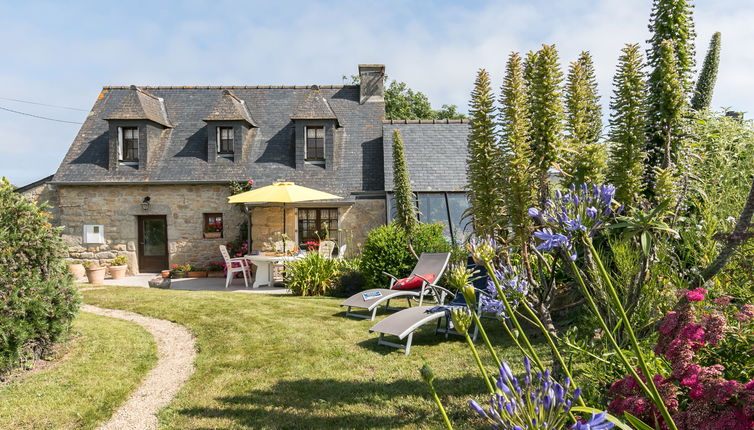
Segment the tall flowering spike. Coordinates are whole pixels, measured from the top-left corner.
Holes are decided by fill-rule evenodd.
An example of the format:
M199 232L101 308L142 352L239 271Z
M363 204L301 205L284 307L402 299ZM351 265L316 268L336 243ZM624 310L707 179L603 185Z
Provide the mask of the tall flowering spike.
M715 32L712 37L702 68L697 81L695 90L691 102L692 109L699 111L710 107L718 70L718 66L720 58L720 44L721 32Z
M451 319L455 328L455 330L462 334L467 333L472 321L472 317L468 308L464 307L462 308L453 308L451 311Z
M489 237L485 238L472 238L468 243L467 247L472 256L472 257L476 264L483 265L486 263L492 263L496 255L496 247L495 242L492 238Z

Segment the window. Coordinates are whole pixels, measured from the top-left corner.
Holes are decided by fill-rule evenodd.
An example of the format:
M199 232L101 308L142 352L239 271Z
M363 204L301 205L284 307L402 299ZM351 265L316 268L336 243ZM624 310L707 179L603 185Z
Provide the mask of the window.
M305 161L324 162L325 158L324 148L325 146L325 130L323 126L310 126L305 128L306 132L305 153Z
M223 215L220 213L204 213L204 237L223 237Z
M137 127L119 127L119 158L121 162L131 163L132 162L138 162L138 156L139 136Z
M473 229L470 222L464 217L464 213L469 205L465 193L417 193L417 201L416 199L419 221L426 223L442 223L444 234L447 239L456 243L463 243L466 239ZM391 192L388 199L388 212L389 220L392 221L396 217L395 201L395 197Z
M217 152L220 154L233 154L234 150L234 132L233 127L217 127Z
M299 247L303 249L307 249L306 241L318 241L326 238L335 239L338 228L338 208L300 208L298 211L298 223Z

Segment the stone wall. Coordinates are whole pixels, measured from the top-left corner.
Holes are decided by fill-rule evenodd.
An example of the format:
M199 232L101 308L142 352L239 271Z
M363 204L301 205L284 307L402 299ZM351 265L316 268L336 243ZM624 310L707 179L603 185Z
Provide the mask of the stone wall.
M167 220L169 263L206 266L207 262L221 260L218 246L238 238L245 215L238 207L227 203L230 193L226 185L146 185L93 185L82 186L62 185L57 187L59 224L64 226L63 237L69 248L69 258L76 262L87 260L106 263L117 255L126 255L129 261L129 273L138 273L137 243L138 239L137 215L165 215ZM369 230L385 223L385 199L358 199L353 204L339 207L339 243L348 245L347 255L354 255L359 252ZM282 232L282 207L256 207L252 209L252 250L263 250L266 242L278 232ZM222 213L224 218L224 237L217 239L203 239L204 213ZM86 224L104 225L105 244L82 244L83 228ZM288 236L295 240L297 236L297 209L292 205L286 207L286 229ZM151 197L149 210L142 209L141 204L145 196Z
M70 259L77 261L94 259L103 264L118 255L127 255L129 262L129 272L138 274L137 244L138 238L137 215L165 215L167 222L169 264L188 264L206 266L207 262L221 260L218 246L236 238L245 216L237 207L226 202L230 193L227 186L219 185L118 185L58 186L59 199L60 225L64 226L63 237L69 248ZM224 237L217 239L203 239L204 213L223 213ZM106 235L104 244L82 244L84 224L102 224ZM150 196L150 206L147 211L142 208L141 204L145 196Z

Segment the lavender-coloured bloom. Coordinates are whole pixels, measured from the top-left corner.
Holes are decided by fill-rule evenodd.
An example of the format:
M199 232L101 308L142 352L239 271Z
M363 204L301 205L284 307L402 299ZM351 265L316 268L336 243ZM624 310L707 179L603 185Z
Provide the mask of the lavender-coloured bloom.
M474 400L470 398L469 403L473 410L478 413L481 417L487 418L487 415L483 408Z
M578 430L603 430L610 429L614 427L614 423L607 420L607 412L601 412L592 416L588 421L584 422L577 422L570 428Z
M570 248L570 241L568 237L559 233L554 233L549 228L545 228L534 233L535 237L543 241L543 242L535 248L546 251L551 251L558 248L566 249Z
M541 212L536 208L532 207L528 209L528 215L535 218L539 217L541 214Z
M598 214L598 210L595 207L591 206L586 209L586 214L590 219L594 220Z

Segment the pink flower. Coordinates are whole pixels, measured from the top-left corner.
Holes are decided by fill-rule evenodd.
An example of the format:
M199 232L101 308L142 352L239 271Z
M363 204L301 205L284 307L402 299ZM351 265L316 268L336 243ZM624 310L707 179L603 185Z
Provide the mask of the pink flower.
M732 299L732 297L728 296L724 296L718 298L714 300L714 303L719 306L726 306L730 304Z
M674 311L669 311L666 315L661 324L659 328L659 332L665 336L669 336L673 332L677 325L678 319L678 313Z
M689 291L686 292L686 298L691 302L697 302L701 301L705 299L705 295L707 292L707 290L702 288L696 288L696 289Z
M745 388L749 390L754 390L754 379L753 379L745 385Z
M718 312L717 312L703 316L703 320L706 333L704 339L709 345L716 346L723 339L727 322L724 316Z
M702 342L704 338L705 332L701 324L691 324L684 327L681 331L680 336L685 339L695 342Z
M738 321L744 323L748 322L754 319L754 305L750 304L746 304L741 307L739 312L734 313L734 318Z

